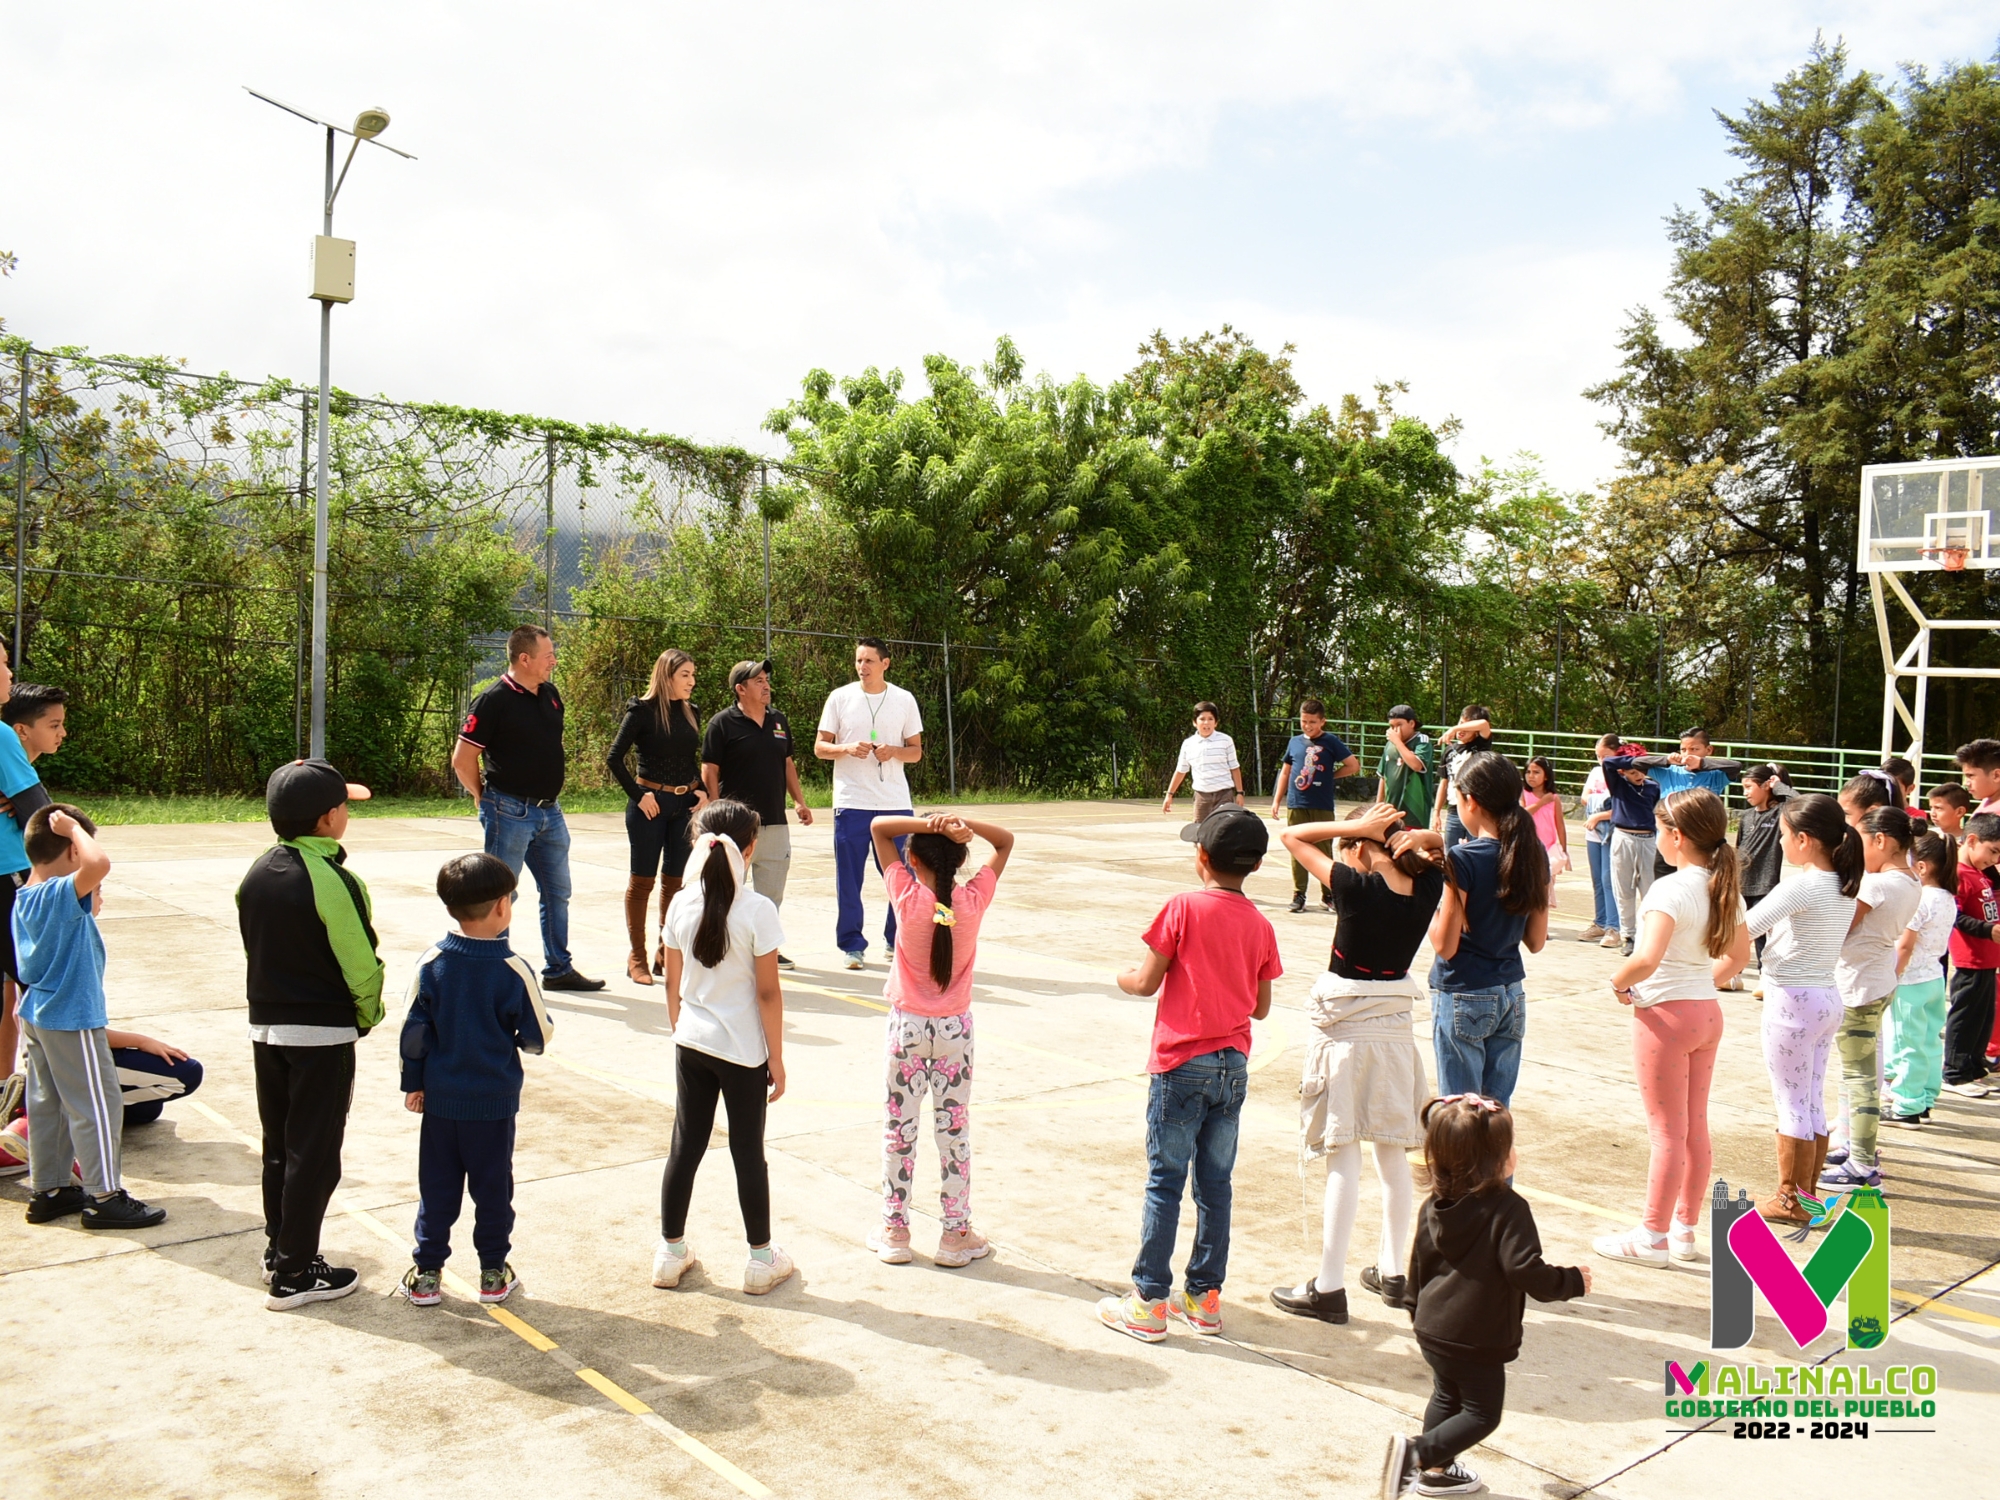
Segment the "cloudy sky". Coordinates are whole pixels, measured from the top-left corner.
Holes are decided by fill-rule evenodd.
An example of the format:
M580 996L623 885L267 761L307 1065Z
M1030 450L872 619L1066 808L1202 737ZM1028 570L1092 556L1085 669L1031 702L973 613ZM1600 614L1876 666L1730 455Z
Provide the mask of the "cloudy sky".
M1713 110L1734 111L1800 60L1820 29L1872 69L1993 56L2000 20L1990 5L1960 3L1388 4L789 4L263 4L7 6L0 244L21 259L0 295L9 330L44 343L184 357L192 369L313 377L318 319L305 296L305 247L317 228L322 142L312 127L248 98L245 83L337 120L379 103L414 163L364 147L338 205L336 233L358 239L358 301L335 312L335 380L348 389L625 424L771 449L757 425L810 368L918 367L933 350L976 362L1011 333L1034 370L1115 378L1151 329L1186 335L1231 322L1270 347L1291 340L1306 388L1320 400L1401 378L1417 413L1462 418L1461 460L1535 450L1560 482L1587 487L1616 464L1580 389L1610 371L1625 310L1656 296L1666 273L1661 217L1729 174Z

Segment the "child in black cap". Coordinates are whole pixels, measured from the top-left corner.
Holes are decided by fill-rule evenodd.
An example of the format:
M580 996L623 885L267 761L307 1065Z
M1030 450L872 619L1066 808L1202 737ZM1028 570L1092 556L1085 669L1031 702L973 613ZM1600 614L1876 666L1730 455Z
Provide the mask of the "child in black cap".
M358 1285L354 1269L329 1267L318 1248L324 1213L341 1174L340 1154L355 1073L354 1042L383 1020L383 974L366 886L344 866L348 803L371 795L322 759L295 761L273 772L267 784L267 810L280 842L255 861L237 892L239 923L247 954L247 996L263 1148L263 1194L268 1244L263 1261L269 1309L283 1309L346 1296Z
M1182 838L1197 845L1195 869L1203 888L1172 897L1143 936L1148 952L1141 964L1117 977L1121 990L1139 996L1159 995L1151 1053L1147 1140L1149 1170L1142 1212L1141 1245L1133 1276L1136 1295L1107 1297L1097 1305L1103 1323L1144 1342L1164 1339L1170 1315L1201 1336L1221 1333L1220 1292L1228 1258L1233 1170L1241 1110L1246 1097L1252 1020L1269 1015L1272 981L1283 972L1273 926L1242 891L1243 880L1260 866L1269 842L1264 823L1247 808L1226 806L1182 830ZM1197 1213L1195 1241L1182 1292L1172 1297L1172 1257L1182 1197L1191 1170Z

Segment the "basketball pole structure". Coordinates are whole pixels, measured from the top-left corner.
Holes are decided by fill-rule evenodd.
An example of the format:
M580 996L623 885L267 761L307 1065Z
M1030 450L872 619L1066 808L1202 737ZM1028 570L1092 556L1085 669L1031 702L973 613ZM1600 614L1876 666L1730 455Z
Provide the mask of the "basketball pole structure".
M1943 665L1932 662L1933 635L1940 631L2000 631L2000 619L1944 618L1927 613L1906 588L1902 575L2000 568L2000 555L1995 554L1992 509L2000 499L2000 456L1865 466L1861 480L1858 570L1868 575L1884 670L1881 748L1884 757L1900 753L1912 762L1922 787L1929 686L1935 678L2000 679L2000 667ZM1914 628L1908 643L1898 648L1891 621L1892 600Z

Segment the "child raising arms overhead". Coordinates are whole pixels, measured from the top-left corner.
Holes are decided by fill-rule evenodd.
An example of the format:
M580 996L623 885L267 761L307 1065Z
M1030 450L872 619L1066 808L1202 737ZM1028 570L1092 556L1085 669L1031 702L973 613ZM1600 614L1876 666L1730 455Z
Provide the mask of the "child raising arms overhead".
M884 1224L867 1241L885 1263L902 1264L911 1261L908 1213L923 1094L931 1094L935 1137L941 1165L941 1235L933 1264L958 1268L988 1254L990 1246L970 1223L970 1105L973 1071L972 985L978 932L1012 850L1015 836L999 825L940 814L927 817L879 816L869 829L896 919L898 938L885 995L892 1007L887 1017L887 1089L884 1140ZM975 835L993 848L984 866L964 885L955 883ZM898 859L895 840L908 835L906 856Z

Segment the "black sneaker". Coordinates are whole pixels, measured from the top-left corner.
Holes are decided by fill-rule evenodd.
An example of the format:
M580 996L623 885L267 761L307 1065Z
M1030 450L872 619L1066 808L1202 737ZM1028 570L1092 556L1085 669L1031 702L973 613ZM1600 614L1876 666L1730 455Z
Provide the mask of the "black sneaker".
M1364 1288L1379 1295L1386 1304L1392 1307L1402 1308L1407 1284L1406 1277L1401 1275L1382 1277L1376 1266L1363 1267L1359 1278Z
M1422 1470L1418 1472L1413 1487L1417 1494L1431 1496L1466 1494L1474 1493L1486 1487L1475 1473L1455 1461L1439 1471Z
M358 1274L354 1269L329 1267L323 1256L316 1256L304 1273L278 1273L273 1275L265 1302L266 1307L273 1310L284 1310L314 1302L335 1300L354 1292L358 1286Z
M1336 909L1330 893L1322 898L1320 904L1320 908L1324 913L1331 914L1336 914Z
M1881 1114L1881 1124L1908 1128L1920 1128L1929 1114L1928 1110L1906 1115L1886 1111Z
M606 981L599 979L591 979L572 969L561 974L543 977L540 983L543 990L582 992L600 991L606 987Z
M1620 951L1622 957L1631 957L1634 950L1634 940L1628 938L1621 941Z
M1398 1500L1410 1492L1419 1468L1413 1448L1413 1440L1404 1436L1392 1436L1389 1440L1382 1477L1380 1493L1383 1500Z
M1297 892L1292 899L1288 908L1291 913L1303 913L1305 906L1305 895Z
M100 1200L87 1201L82 1210L82 1226L88 1230L125 1231L157 1225L167 1219L166 1209L149 1206L120 1189Z
M26 1214L27 1223L49 1223L69 1215L82 1212L90 1203L88 1196L81 1187L73 1185L33 1193Z
M1334 1324L1345 1324L1349 1317L1345 1289L1340 1288L1331 1293L1320 1292L1314 1279L1308 1279L1303 1294L1290 1288L1274 1288L1269 1299L1281 1309L1298 1316L1311 1317Z
M781 952L778 952L776 959L777 966L782 970L792 970L796 968L795 962Z

